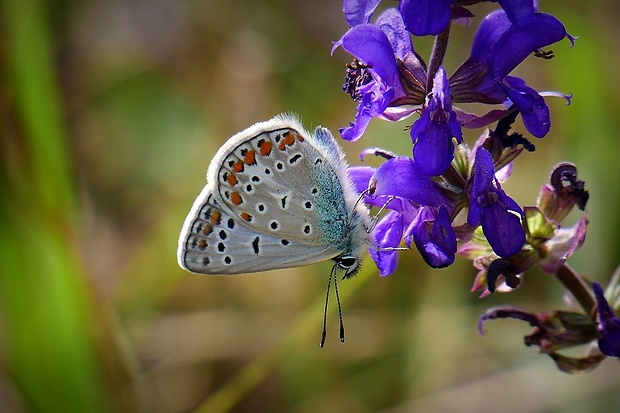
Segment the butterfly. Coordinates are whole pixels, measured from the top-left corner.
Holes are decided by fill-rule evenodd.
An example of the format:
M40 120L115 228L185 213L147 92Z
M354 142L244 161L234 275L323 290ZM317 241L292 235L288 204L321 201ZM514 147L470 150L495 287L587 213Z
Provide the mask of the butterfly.
M347 171L348 166L343 153L330 131L320 125L312 134L304 129L296 116L283 114L266 121L257 123L231 137L216 153L207 170L207 183L195 201L185 221L179 239L177 257L181 267L191 272L212 275L231 275L307 265L330 259L335 261L328 281L327 298L333 276L340 317L340 339L344 342L344 332L335 272L339 269L344 271L344 279L353 276L360 268L362 254L370 243L369 229L371 225L369 210L362 202ZM321 348L325 339L325 311Z

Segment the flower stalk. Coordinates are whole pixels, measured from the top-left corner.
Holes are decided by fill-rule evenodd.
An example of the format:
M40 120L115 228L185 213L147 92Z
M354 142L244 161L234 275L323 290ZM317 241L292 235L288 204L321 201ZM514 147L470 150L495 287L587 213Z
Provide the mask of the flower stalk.
M429 62L428 71L426 90L432 90L433 86L433 80L438 69L442 65L447 51L450 34L451 25L447 24L445 30L435 37Z
M568 264L564 264L557 270L556 277L561 284L569 291L582 308L586 314L590 315L590 316L594 322L596 320L595 303L594 297L590 287L586 283Z

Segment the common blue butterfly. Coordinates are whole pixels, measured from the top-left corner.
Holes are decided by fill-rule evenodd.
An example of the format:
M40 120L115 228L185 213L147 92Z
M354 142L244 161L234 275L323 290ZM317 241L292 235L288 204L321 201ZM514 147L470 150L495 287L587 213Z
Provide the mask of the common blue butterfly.
M330 131L320 126L312 134L305 130L297 118L291 115L280 115L270 120L257 123L233 136L217 151L207 170L207 183L195 202L183 226L178 243L178 261L181 267L191 272L213 275L231 275L306 265L330 259L335 262L330 275L327 293L333 275L337 297L336 269L345 270L344 279L354 275L359 268L362 254L370 241L369 229L371 225L369 211L360 199L348 174L344 155ZM341 321L341 342L345 338Z

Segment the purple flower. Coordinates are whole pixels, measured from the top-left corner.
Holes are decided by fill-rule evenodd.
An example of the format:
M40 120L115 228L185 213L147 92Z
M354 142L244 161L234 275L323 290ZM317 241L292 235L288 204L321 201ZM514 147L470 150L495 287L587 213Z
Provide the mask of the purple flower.
M343 0L343 11L348 24L352 27L360 24L369 23L371 17L381 0Z
M592 286L597 303L598 311L598 322L597 329L599 334L598 345L599 343L599 348L604 355L615 357L620 357L620 318L616 315L606 299L601 285L595 282Z
M473 227L481 225L485 236L496 254L501 257L507 258L519 252L525 242L525 234L521 222L523 212L519 205L503 191L494 175L494 164L491 155L486 149L479 147L476 152L474 165L468 191L469 201L468 224Z
M450 20L468 19L474 15L463 7L457 3L463 3L469 5L489 0L401 0L399 9L403 16L407 29L414 35L419 36L440 34L448 27Z
M430 178L419 171L414 160L410 158L393 156L376 169L369 167L352 167L347 170L358 192L369 189L369 195L365 196L364 202L390 210L371 231L375 244L370 253L382 276L389 275L396 269L398 258L396 249L405 235L405 241L409 247L413 240L428 264L436 268L447 266L453 262L456 249L456 239L452 229L447 207L448 202Z
M468 19L474 16L474 15L458 3L462 3L468 6L490 0L400 0L399 10L404 20L405 25L408 31L415 36L436 35L444 31L448 26L450 20ZM381 0L343 0L343 10L346 19L350 26L354 26L359 24L368 23L371 17ZM533 0L529 0L531 4ZM510 5L510 1L506 2Z
M388 9L377 20L376 24L361 23L353 27L333 46L332 53L339 45L355 57L354 63L349 65L346 82L343 88L354 100L359 102L355 121L351 123L349 127L340 129L342 138L351 141L357 140L365 131L372 118L381 117L388 117L392 120L398 120L411 114L412 110L404 110L397 108L390 110L390 104L396 99L403 96L404 92L400 82L396 58L404 59L407 54L413 53L413 48L409 34L405 31L402 19L396 9Z
M455 0L401 0L399 8L408 31L417 36L431 35L435 35L444 31L449 22L451 14L451 7Z
M377 250L371 251L371 255L380 269L382 275L387 275L395 270L397 261L396 251L389 250L399 245L405 233L407 246L411 246L412 237L427 263L435 268L446 266L453 262L456 249L456 242L445 206L448 202L428 176L420 172L414 160L407 157L394 157L384 162L374 173L368 183L373 199L372 205L385 206L393 211L381 219L373 231Z
M421 172L413 159L406 157L395 157L384 162L375 172L370 180L369 185L373 197L395 197L403 199L418 205L433 206L438 206L448 204L444 197L429 177Z
M421 172L430 176L441 175L450 165L454 156L454 146L452 136L460 143L462 139L461 127L453 110L448 81L445 70L440 66L434 78L433 89L427 105L423 110L420 119L413 124L410 133L414 146L413 150L414 158Z
M525 127L533 135L540 138L545 136L550 128L549 110L542 96L518 77L508 76L510 72L531 54L566 37L573 41L560 21L552 15L536 12L532 1L515 0L511 1L505 0L499 2L505 10L498 10L488 15L481 23L475 35L469 59L459 67L450 79L453 94L455 102L479 102L491 104L503 103L514 107L521 113ZM491 117L488 121L498 120Z
M404 239L407 246L411 247L412 241L415 243L416 247L427 264L434 268L441 268L449 266L454 262L457 249L456 237L453 229L447 209L443 206L438 208L424 207L420 208L416 216L407 229L405 233Z
M393 209L381 219L373 229L372 233L376 248L371 248L369 252L372 258L379 269L381 276L386 276L391 274L396 270L398 262L398 254L396 248L398 247L402 239L404 231L412 221L416 214L416 209L411 203L399 199L395 199L389 203L388 207Z
M416 208L408 201L391 196L387 196L380 191L379 194L367 195L363 198L365 203L379 207L385 206L391 210L372 228L372 237L374 241L374 248L370 248L370 255L379 269L380 276L387 276L394 272L398 264L398 255L395 249L400 243L404 231L416 215ZM371 188L371 192L376 192L377 181L376 177L378 168L360 166L348 168L348 173L357 191L361 193ZM379 175L384 178L385 167ZM381 189L384 185L379 185Z

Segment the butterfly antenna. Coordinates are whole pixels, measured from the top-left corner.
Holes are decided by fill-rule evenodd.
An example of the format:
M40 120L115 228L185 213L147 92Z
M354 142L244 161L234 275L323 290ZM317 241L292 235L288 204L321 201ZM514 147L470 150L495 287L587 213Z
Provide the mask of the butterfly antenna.
M375 215L371 219L372 227L368 230L369 234L373 230L377 223L380 215L386 208L388 204L392 202L395 198L395 196L390 196ZM405 251L410 249L409 248L401 247L382 247L373 249L378 252L401 251Z
M353 219L353 218L356 214L355 210L357 206L362 200L365 195L369 193L369 189L366 189L362 191L362 192L358 197L353 207L351 215L348 217L347 226L349 228Z
M320 346L323 349L326 337L326 319L327 315L329 294L332 279L333 277L334 283L334 288L335 288L338 307L340 327L340 341L344 343L344 327L343 323L342 312L337 283L337 277L335 273L337 268L335 264L330 272L330 273L326 295L324 311L323 324Z
M362 200L364 196L368 194L370 191L371 190L367 188L362 191L358 197L355 203L355 206Z
M332 278L334 274L335 265L330 272L330 276L329 276L327 289L326 293L324 310L323 325L321 338L320 347L323 348L324 346L325 341L326 337L326 321L328 306L329 294L331 283Z
M345 338L344 328L343 321L342 312L338 289L337 277L338 276L334 275L334 284L337 301L339 317L340 333L340 340L343 344L345 340ZM334 265L334 269L336 268Z

